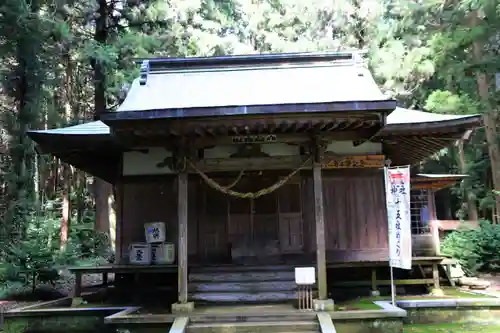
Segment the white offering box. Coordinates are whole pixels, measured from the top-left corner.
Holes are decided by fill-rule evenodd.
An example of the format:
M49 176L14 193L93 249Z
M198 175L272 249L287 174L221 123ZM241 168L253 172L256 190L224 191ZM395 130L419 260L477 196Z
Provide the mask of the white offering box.
M297 285L312 285L316 283L315 272L315 268L313 267L296 267L295 270L295 281Z
M137 243L130 245L129 256L129 260L130 264L147 265L151 264L151 245L149 244Z
M165 224L162 222L153 222L149 223L146 223L144 227L145 229L145 237L146 241L148 244L155 243L160 243L165 242L166 236L165 228Z
M161 244L151 244L151 262L154 264L172 264L175 260L175 248L174 244L170 243L163 243Z

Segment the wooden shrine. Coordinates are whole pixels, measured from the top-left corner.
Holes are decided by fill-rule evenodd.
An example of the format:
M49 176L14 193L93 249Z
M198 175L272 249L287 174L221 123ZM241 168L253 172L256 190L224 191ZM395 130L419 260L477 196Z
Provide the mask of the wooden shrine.
M255 270L262 272L271 265L314 266L317 271L317 300L328 300L327 272L330 266L352 263L364 264L386 262L388 253L388 227L384 196L383 165L414 165L461 137L465 131L480 125L481 116L449 116L399 108L379 90L368 69L351 53L321 53L236 56L200 58L141 59L141 75L133 83L125 99L118 109L103 113L98 121L66 128L29 132L40 152L50 153L73 165L113 184L116 188L117 216L117 264L127 265L128 245L142 240L144 222L159 221L166 223L167 241L176 245L179 305L200 299L218 301L230 298L236 291L225 291L225 298L205 290L204 276L237 269L241 272ZM290 271L277 274L288 280ZM264 289L261 300L265 300L270 294Z

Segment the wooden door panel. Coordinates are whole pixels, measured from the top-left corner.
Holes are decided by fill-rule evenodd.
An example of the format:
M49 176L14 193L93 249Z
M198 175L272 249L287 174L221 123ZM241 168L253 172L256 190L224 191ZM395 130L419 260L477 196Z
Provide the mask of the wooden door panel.
M278 235L277 228L278 230L277 216L274 214L255 214L253 218L253 236L254 240L260 240L265 241L278 240Z
M202 211L205 214L200 214L199 223L199 235L198 237L201 257L207 262L218 260L218 258L222 258L228 256L228 238L227 229L228 217L227 210L228 206L227 201L227 196L205 185L203 186L203 206Z
M302 217L300 213L293 213L289 214L280 214L279 220L280 232L280 242L281 248L284 253L301 253L303 250L303 232Z
M229 226L228 230L229 234L229 242L235 245L238 243L245 243L250 241L251 235L251 231L250 214L231 214L229 218Z
M285 185L280 189L278 194L279 210L279 224L280 244L283 253L302 253L304 247L303 224L302 210L301 189L300 183L293 183Z

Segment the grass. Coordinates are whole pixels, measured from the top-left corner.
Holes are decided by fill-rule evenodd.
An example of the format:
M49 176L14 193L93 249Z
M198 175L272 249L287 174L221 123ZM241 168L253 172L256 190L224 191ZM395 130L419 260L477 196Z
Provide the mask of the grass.
M415 300L436 299L440 299L469 298L491 298L495 296L479 294L474 293L461 290L457 288L451 287L442 287L443 293L444 291L444 296L435 296L427 294L415 295L396 295L396 300ZM375 297L371 299L375 300L391 300L391 296L384 296L380 297Z
M437 299L474 298L491 298L492 296L485 295L466 292L457 288L449 287L443 287L444 296L436 296L421 294L423 295L402 295L400 296L396 295L396 301L401 300L414 300ZM342 311L351 310L380 310L379 306L373 303L375 301L391 301L391 296L383 296L381 297L362 297L336 303L336 310Z
M349 301L337 303L335 306L335 310L340 311L364 310L381 310L381 308L373 302L376 299L366 298L359 298L361 299L357 299Z
M451 323L445 323L441 324L415 324L409 325L404 327L403 333L467 333L471 332L484 333L496 333L500 332L500 325L489 325L473 324Z

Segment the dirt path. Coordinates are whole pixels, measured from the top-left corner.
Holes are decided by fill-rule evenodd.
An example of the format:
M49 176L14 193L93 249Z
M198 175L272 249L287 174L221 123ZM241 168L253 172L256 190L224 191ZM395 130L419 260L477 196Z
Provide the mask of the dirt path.
M490 286L486 292L493 293L498 296L500 296L500 275L496 274L483 274L479 276L480 279L486 281L490 283Z

